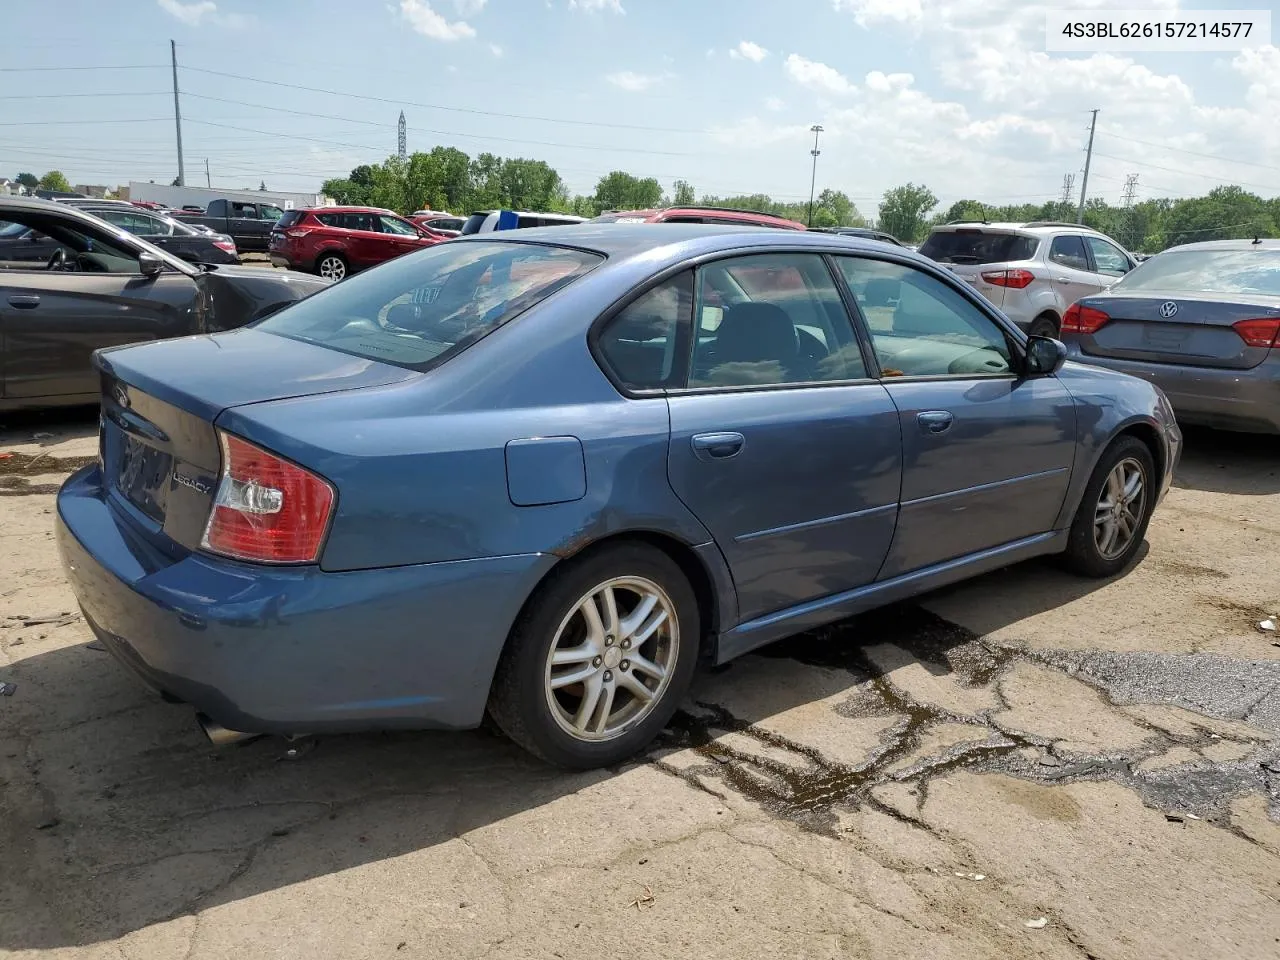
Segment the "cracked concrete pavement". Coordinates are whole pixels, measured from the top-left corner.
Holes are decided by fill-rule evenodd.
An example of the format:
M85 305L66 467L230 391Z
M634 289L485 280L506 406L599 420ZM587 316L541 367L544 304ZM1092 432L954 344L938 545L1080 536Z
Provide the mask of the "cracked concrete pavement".
M1280 445L1275 440L1193 433L1178 484L1152 522L1148 552L1131 574L1109 584L1077 580L1042 562L1015 567L905 605L791 639L700 678L686 706L650 753L616 770L570 775L538 764L488 729L466 734L408 733L327 738L291 758L278 740L216 751L201 738L188 708L160 703L93 646L61 577L50 533L54 490L70 468L94 452L92 416L5 418L0 434L0 679L18 684L0 708L0 956L135 959L244 957L751 957L1280 958L1280 650L1255 622L1279 611Z

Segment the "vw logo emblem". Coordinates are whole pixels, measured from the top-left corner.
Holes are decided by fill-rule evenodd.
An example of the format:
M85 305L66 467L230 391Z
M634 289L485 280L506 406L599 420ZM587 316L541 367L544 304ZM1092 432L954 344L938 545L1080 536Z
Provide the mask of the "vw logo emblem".
M1167 319L1174 317L1178 313L1179 308L1176 302L1170 301L1166 301L1159 306L1159 314L1162 318Z

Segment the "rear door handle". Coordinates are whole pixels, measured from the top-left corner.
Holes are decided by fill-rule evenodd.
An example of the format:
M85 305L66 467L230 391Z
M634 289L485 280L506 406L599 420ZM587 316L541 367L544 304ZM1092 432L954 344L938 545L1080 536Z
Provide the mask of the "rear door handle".
M947 432L951 427L954 421L954 415L947 411L926 411L918 414L917 419L918 424L923 431L930 434L941 434Z
M691 439L691 445L697 456L701 459L709 461L732 458L741 452L745 445L745 438L741 433L733 432L719 432L694 435Z
M8 301L10 305L18 309L32 309L38 306L40 302L40 297L33 295L15 295L8 298Z
M1072 282L1070 278L1066 277L1055 277L1056 282L1061 283L1068 283Z

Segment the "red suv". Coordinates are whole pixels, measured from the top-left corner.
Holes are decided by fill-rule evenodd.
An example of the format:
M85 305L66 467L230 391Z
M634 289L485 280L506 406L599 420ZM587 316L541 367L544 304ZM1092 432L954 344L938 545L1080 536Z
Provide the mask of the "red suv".
M442 238L432 235L405 219L389 211L364 207L324 207L288 211L273 225L268 248L272 265L317 273L329 279L340 280L350 273L441 242Z
M805 225L784 218L757 211L716 207L690 206L628 211L611 211L595 218L590 222L605 223L652 223L663 222L686 223L707 223L742 226L758 226L805 231Z

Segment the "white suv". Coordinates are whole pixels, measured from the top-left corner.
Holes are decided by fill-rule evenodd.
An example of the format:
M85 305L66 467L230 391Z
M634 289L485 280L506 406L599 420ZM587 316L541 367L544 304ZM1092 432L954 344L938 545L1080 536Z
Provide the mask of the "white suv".
M1076 300L1103 291L1136 266L1136 261L1113 240L1082 225L1043 221L1020 223L955 222L935 227L918 251L967 281L1030 335L1058 337L1063 313Z

